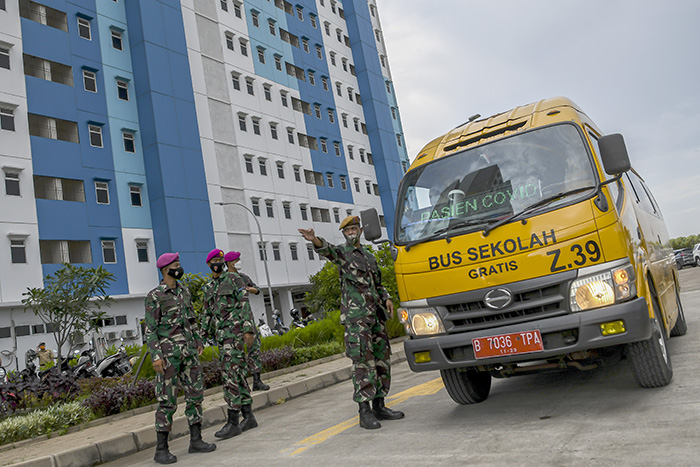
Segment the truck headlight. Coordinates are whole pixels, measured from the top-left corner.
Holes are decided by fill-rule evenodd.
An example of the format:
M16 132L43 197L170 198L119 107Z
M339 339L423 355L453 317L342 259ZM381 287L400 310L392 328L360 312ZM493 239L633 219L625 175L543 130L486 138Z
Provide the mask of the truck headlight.
M624 266L601 272L580 278L573 282L570 289L570 306L572 311L582 311L610 305L624 300L631 297L636 296L636 284L634 272L631 265Z
M399 310L399 321L404 324L407 333L414 335L431 335L445 332L443 324L436 309L431 307L424 308L403 308Z

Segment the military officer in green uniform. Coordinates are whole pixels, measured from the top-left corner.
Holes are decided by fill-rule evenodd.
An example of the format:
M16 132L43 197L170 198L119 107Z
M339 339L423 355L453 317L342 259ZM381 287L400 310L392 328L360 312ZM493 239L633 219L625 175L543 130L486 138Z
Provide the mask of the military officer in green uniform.
M252 399L245 375L245 354L244 345L251 346L254 339L254 330L252 314L249 304L244 298L244 288L239 285L240 277L234 272L224 272L224 254L222 250L216 249L210 252L205 260L212 271L212 280L204 286L204 320L208 335L218 344L223 373L224 398L228 405L227 422L214 436L226 440L258 425L252 411ZM239 415L242 411L243 419L239 426Z
M375 258L369 251L360 244L361 229L359 216L350 216L341 221L340 228L347 242L341 245L331 245L325 240L316 236L313 229L298 229L302 236L313 244L317 252L338 266L341 284L341 322L345 327L345 338L346 354L353 362L354 401L359 403L360 426L367 429L381 428L380 420L396 420L404 417L404 413L386 408L384 400L390 389L390 347L385 322L394 312L393 304L388 293L381 283L381 274Z
M267 390L270 388L268 384L263 383L260 376L262 368L261 340L256 328L254 326L254 343L250 346L246 346L246 367L248 374L253 376L253 383L252 387L253 391L262 390ZM237 285L244 288L244 300L248 301L248 292L257 295L261 292L259 288L249 276L237 269L240 259L240 252L234 251L230 251L223 256L229 272L233 272L237 273L241 280Z
M157 444L154 460L162 465L177 462L177 457L169 453L168 436L172 426L172 419L177 407L178 384L182 385L185 393L186 408L185 412L190 428L190 439L189 452L210 452L216 450L216 445L207 443L202 440L201 433L203 390L203 382L199 356L203 350L203 346L193 309L189 290L177 280L183 275L178 253L165 253L159 257L156 264L162 274L163 278L159 285L148 293L145 302L145 337L156 374L156 395L159 405L155 417L155 424L157 435Z

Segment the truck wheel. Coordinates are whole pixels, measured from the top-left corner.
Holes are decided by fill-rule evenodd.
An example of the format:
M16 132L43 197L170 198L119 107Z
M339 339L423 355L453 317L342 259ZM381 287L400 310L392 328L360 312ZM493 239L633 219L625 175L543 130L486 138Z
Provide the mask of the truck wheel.
M682 336L687 333L687 323L685 317L684 312L678 291L676 287L676 300L679 314L676 322L670 333L671 337Z
M478 403L482 402L487 399L491 386L491 375L487 372L479 372L470 368L461 368L457 369L452 369L440 370L441 376L447 391L451 398L456 402L463 405Z
M657 318L660 314L658 304L653 296L652 301L655 316L652 320L652 334L651 338L645 341L631 343L626 345L625 352L631 363L633 373L635 378L639 385L645 388L652 388L665 386L671 381L673 374L672 364L666 343L666 338L662 322Z

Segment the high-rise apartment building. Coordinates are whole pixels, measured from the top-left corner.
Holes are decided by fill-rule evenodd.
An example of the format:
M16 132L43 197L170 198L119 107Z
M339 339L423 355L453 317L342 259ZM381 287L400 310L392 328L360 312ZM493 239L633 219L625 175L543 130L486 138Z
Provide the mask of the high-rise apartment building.
M159 280L154 260L163 252L179 251L185 271L206 273L205 256L212 247L242 251L242 269L267 291L263 258L267 261L275 308L303 307L303 292L308 289L308 276L318 271L323 263L295 230L312 225L318 234L334 242L344 241L337 228L343 217L376 206L391 233L398 184L409 163L375 0L297 0L181 0L0 0L0 163L5 186L0 201L0 349L19 349L18 355L41 340L52 342L45 326L19 303L26 288L41 286L43 277L67 262L90 267L103 266L117 277L109 292L116 300L103 327L108 340L138 338L144 296ZM260 317L269 298L251 297L255 314Z

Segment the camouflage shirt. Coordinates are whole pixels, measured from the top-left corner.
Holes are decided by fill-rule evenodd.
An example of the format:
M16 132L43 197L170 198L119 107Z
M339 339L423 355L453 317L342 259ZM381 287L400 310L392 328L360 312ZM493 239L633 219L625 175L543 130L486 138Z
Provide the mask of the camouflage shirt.
M248 291L245 290L245 287L250 287L254 288L258 290L258 292L250 292L256 295L260 293L260 289L252 280L248 275L239 271L235 271L234 273L237 277L236 282L239 288L244 288L243 290L244 300L248 301Z
M177 281L175 288L170 288L162 280L159 285L148 293L145 300L145 322L146 326L145 337L153 362L166 356L184 357L197 354L197 348L203 346L193 308L189 289Z
M213 278L203 289L204 301L204 319L207 335L219 344L235 338L239 338L242 334L254 332L251 308L245 296L245 291L242 284L242 280L238 274L233 272L226 272L217 278Z
M384 307L390 296L381 281L381 273L374 255L361 245L359 247L345 243L340 245L329 244L325 239L319 238L323 245L319 248L315 248L317 252L338 266L341 285L341 324L348 322L355 322L364 317L376 315L378 307Z

